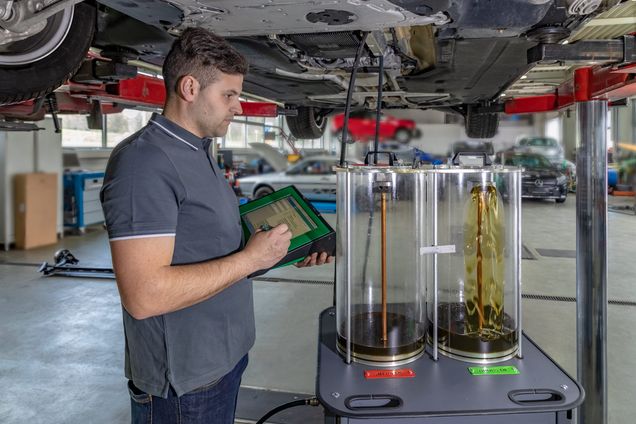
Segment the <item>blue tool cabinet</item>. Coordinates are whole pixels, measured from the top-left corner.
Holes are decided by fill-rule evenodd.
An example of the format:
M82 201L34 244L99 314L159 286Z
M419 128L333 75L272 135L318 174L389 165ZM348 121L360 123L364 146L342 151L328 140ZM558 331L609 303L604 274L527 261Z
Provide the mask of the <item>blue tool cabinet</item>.
M103 222L104 218L99 197L99 193L103 182L104 172L74 171L64 173L64 223L65 227L75 228L83 232L86 226Z

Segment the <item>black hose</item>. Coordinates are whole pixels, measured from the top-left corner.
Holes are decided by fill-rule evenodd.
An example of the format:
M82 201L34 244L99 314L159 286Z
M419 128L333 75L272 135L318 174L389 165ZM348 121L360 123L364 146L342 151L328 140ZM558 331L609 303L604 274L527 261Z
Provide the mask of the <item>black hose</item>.
M293 407L306 405L317 406L320 404L317 398L307 398L286 403L275 408L270 411L258 420L256 424L265 424L266 420L279 412Z
M342 134L340 158L340 166L344 166L345 162L346 146L346 141L351 102L353 91L355 87L355 80L360 57L368 35L368 32L363 32L356 54L351 73L345 106Z
M379 149L378 145L379 143L380 122L381 116L382 95L383 85L383 77L384 67L383 58L383 54L379 56L379 63L378 86L377 104L376 113L376 123L374 145L374 165L378 166L377 165L377 153Z

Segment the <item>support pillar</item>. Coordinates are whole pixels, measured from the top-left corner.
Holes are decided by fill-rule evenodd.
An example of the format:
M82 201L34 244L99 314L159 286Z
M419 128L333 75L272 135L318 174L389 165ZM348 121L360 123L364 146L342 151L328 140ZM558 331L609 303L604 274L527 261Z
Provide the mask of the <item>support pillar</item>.
M576 240L577 244L576 265L577 323L577 376L586 393L585 401L578 411L578 424L607 424L608 417L607 398L607 193L607 102L602 100L590 100L583 95L583 101L577 102L577 124L579 143L577 158Z

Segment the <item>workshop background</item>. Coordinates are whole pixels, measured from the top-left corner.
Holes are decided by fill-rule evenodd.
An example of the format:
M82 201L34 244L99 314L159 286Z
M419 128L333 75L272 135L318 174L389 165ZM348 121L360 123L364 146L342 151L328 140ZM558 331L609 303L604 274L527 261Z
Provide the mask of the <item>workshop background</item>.
M24 119L37 105L37 99L0 107L0 382L5 390L0 398L0 423L130 423L130 401L124 376L124 339L121 309L99 197L106 164L113 147L146 124L162 98L147 99L141 94L132 97L96 86L77 85L66 83L52 94L58 106L45 106L39 120ZM572 44L588 40L621 41L625 56L610 64L612 75L595 63L556 61L536 63L514 78L491 102L502 105L493 137L469 138L463 114L449 110L390 108L382 109L380 150L392 152L400 163L447 164L457 152L481 152L495 163L524 166L521 211L521 304L524 332L572 377L577 378L577 321L577 202L582 202L577 153L581 147L580 102L603 99L608 103L601 119L607 159L607 239L602 241L607 253L606 391L609 424L633 424L636 383L636 295L634 253L636 242L636 1L625 1L587 21L567 41ZM344 145L348 161L359 164L374 146L376 109L351 111L347 144L342 142L343 109L328 114L320 137L297 137L286 116L292 113L282 104L245 93L245 115L235 117L226 136L215 140L212 151L241 204L293 183L335 230L336 226L336 177L333 171ZM334 304L334 263L307 269L283 267L253 278L257 337L241 384L236 423L253 423L277 405L316 396L319 313ZM282 411L267 422L314 424L326 422L321 407L301 406ZM585 68L590 86L587 99L563 96L565 86L579 93L575 78ZM128 84L163 84L156 70L128 80ZM65 101L75 89L83 105ZM547 180L556 181L550 190L543 186Z

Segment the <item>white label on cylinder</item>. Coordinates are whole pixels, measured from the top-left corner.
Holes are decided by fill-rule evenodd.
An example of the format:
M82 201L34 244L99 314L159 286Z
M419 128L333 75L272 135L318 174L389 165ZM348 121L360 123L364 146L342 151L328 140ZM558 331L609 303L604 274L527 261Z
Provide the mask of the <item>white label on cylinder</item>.
M439 245L437 246L429 246L421 247L420 250L420 255L431 254L438 254L455 253L456 251L456 246L454 245Z

